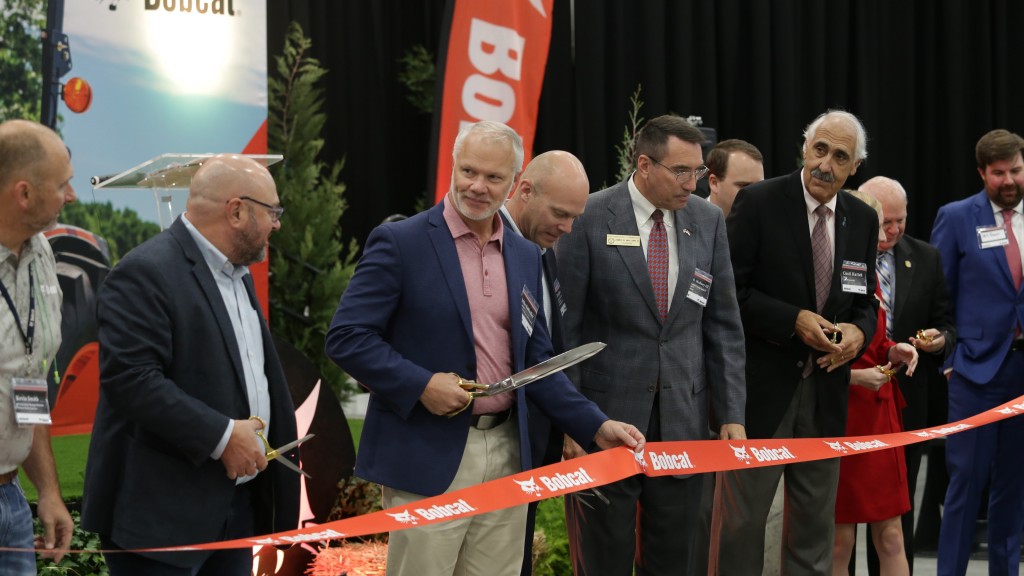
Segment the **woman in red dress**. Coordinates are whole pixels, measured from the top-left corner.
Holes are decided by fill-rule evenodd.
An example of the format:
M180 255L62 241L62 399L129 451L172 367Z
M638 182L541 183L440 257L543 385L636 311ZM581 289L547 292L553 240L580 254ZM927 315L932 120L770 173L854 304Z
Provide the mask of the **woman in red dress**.
M833 576L846 576L855 537L856 523L869 523L871 535L879 556L881 575L886 576L908 575L909 569L904 550L901 516L910 509L909 495L903 446L842 458L835 512L836 532L833 559ZM918 360L917 350L908 343L896 343L886 338L885 310L879 305L877 331L861 357L852 365L846 436L869 436L902 431L901 410L905 404L894 378L894 373L905 365L908 375L912 375ZM877 200L859 192L852 193L879 213L880 239L885 239L881 231L882 209ZM875 296L880 299L880 287Z

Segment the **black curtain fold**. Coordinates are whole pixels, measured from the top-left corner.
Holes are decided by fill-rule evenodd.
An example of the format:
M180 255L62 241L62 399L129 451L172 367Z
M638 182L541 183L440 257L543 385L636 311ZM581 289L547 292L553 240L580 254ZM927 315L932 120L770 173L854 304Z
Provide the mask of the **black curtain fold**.
M705 125L716 128L719 139L741 138L756 144L766 156L766 176L783 175L797 168L804 126L828 107L845 108L861 117L869 134L868 160L847 184L854 187L876 174L897 178L907 188L910 200L908 232L927 240L938 207L981 190L973 158L974 144L981 135L996 127L1024 133L1024 115L1019 96L1024 78L1016 69L1015 23L1024 22L1024 3L1002 0L859 0L851 3L814 0L576 0L574 24L569 0L555 0L551 44L534 150L567 149L583 159L593 188L612 184L617 171L616 151L627 123L631 93L641 84L645 119L665 113L701 116ZM445 0L268 1L270 55L279 54L286 23L297 19L314 42L314 53L331 71L326 81L328 114L325 154L329 159L347 157L343 178L347 184L350 207L341 221L346 234L360 242L383 217L394 212L410 213L417 200L433 192L429 181L431 118L413 111L397 78L399 58L415 43L439 54Z

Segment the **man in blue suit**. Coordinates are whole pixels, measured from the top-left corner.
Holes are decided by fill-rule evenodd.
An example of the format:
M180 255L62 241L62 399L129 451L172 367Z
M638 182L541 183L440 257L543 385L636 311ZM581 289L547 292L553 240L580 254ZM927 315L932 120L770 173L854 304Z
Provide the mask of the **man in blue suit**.
M524 159L520 136L502 123L484 121L464 127L454 142L452 188L440 205L406 220L380 226L371 233L356 272L340 302L327 336L326 352L340 367L371 390L355 474L383 486L383 502L386 509L495 479L532 467L525 403L528 397L562 430L584 444L605 447L625 445L640 451L645 440L635 427L610 420L560 373L509 394L471 400L460 384L467 379L489 384L551 356L551 344L542 307L541 255L538 248L503 225L497 213L517 180ZM518 576L521 569L527 506L519 506L490 513L392 532L389 542L388 572L389 576L457 574Z
M946 365L949 376L949 420L954 421L977 414L1024 394L1024 341L1020 335L1024 318L1024 296L1021 291L1021 242L1024 238L1024 217L1021 213L1024 194L1024 138L1004 130L994 130L981 137L976 146L976 160L985 189L968 198L945 205L938 212L931 240L940 252L958 334L956 345ZM938 571L939 575L964 574L969 559L975 523L984 486L989 486L988 527L988 557L990 574L1018 574L1022 529L1024 525L1024 462L1019 455L1024 439L1024 418L1012 418L947 437L947 464L950 478L940 532Z

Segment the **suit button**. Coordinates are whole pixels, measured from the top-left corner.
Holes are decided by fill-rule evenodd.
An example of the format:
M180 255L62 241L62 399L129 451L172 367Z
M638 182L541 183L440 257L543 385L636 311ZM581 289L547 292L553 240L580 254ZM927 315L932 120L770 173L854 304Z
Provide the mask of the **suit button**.
M648 391L651 392L655 392L656 388L656 386L654 385L649 385L648 387Z
M797 363L797 367L802 368L804 367L805 363L804 361L798 361Z

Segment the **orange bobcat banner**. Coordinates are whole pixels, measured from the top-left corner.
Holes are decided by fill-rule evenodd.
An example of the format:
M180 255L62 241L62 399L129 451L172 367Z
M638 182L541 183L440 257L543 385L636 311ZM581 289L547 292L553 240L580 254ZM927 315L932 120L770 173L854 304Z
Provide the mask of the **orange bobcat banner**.
M522 137L527 160L531 155L539 102L550 42L553 0L514 0L507 2L481 2L473 0L452 0L454 4L444 65L436 148L437 155L435 201L439 203L450 187L452 168L452 150L456 136L463 125L482 120L498 121L509 125Z

